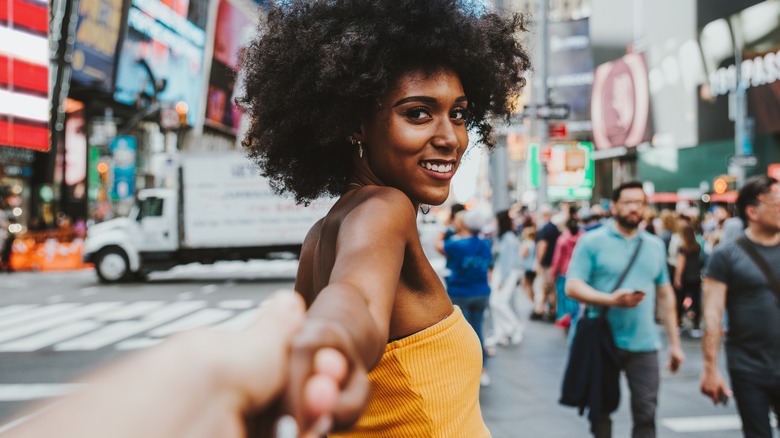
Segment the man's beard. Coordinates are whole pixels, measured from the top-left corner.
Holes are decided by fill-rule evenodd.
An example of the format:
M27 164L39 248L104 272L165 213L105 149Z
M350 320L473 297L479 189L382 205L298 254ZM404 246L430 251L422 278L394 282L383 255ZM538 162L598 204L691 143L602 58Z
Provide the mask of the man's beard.
M636 222L632 221L629 216L622 216L616 215L615 220L624 228L628 230L632 230L636 229L641 221L641 219L636 220Z

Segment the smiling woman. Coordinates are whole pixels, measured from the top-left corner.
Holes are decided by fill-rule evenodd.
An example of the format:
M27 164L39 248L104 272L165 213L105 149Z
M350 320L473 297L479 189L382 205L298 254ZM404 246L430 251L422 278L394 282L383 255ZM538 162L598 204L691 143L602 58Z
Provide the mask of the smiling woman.
M272 4L258 40L249 47L244 58L245 94L240 99L253 120L243 144L278 191L292 193L300 203L325 195L340 196L328 214L312 228L303 245L295 286L310 306L303 328L293 342L289 381L284 403L301 428L318 436L335 429L337 436L454 436L489 437L478 403L481 351L476 334L450 299L423 252L416 228L416 210L420 204L441 204L448 198L451 185L469 141L468 131L477 132L480 142L492 148L490 119L510 114L510 104L525 84L521 76L530 61L515 37L524 29L521 16L504 17L478 10L467 0L290 0ZM349 372L337 377L322 371L317 352L327 348L337 349ZM330 403L319 403L321 393L335 394Z

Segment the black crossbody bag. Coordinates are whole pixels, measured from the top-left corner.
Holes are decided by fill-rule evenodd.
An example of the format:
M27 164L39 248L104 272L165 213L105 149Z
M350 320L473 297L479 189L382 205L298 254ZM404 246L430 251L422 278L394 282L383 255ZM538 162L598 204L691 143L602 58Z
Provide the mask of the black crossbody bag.
M758 252L751 242L743 235L735 241L753 261L758 268L762 271L775 295L775 300L777 305L780 306L780 282L773 273L769 265L763 257Z

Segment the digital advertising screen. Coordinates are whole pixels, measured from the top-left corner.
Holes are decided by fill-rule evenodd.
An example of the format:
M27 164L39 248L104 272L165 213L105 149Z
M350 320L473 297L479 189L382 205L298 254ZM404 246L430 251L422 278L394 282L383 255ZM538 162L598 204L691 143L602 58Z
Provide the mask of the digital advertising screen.
M123 0L80 0L78 4L78 17L72 62L72 80L74 84L94 89L106 93L111 93L113 89L115 58L122 21Z
M190 126L195 124L200 113L201 84L203 83L203 57L205 42L205 31L188 20L162 2L155 0L133 0L128 13L127 35L124 39L117 66L114 98L119 102L130 105L148 102L155 98L160 102L174 104L181 102L188 104L187 122Z
M246 6L227 0L220 0L217 13L214 43L214 53L209 81L205 123L210 126L236 133L241 113L235 102L235 92L236 73L238 69L241 52L249 43L255 33L256 23L252 17L257 17L257 11L246 10Z

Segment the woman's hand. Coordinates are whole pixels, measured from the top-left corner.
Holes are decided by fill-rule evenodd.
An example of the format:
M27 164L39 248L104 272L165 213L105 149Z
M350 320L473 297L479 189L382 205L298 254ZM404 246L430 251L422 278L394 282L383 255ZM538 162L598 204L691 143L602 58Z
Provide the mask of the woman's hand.
M369 387L366 367L362 358L351 344L348 335L339 325L313 318L305 324L303 329L293 342L292 346L290 370L290 380L286 400L286 410L296 419L302 437L318 438L329 431L348 428L358 419L368 401Z

